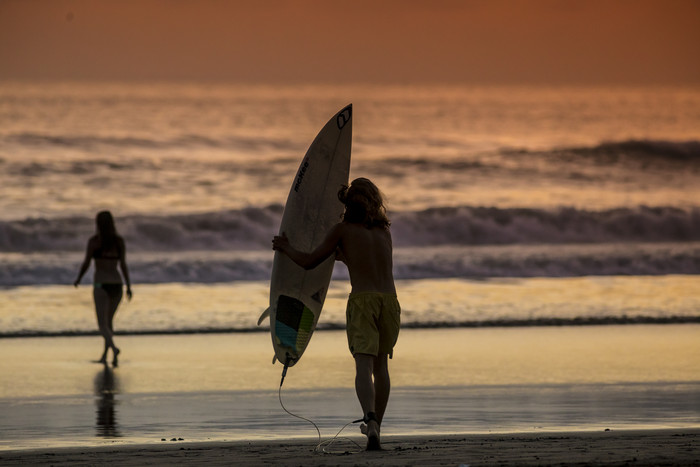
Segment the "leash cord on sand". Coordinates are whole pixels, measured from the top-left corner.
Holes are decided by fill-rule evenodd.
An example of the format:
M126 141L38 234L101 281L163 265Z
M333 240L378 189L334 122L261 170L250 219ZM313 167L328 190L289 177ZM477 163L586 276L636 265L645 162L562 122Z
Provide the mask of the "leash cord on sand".
M351 439L346 437L339 437L343 430L350 425L359 421L352 421L343 426L337 434L333 438L323 441L321 439L321 435L319 427L311 420L291 412L283 404L281 396L281 391L288 366L285 365L282 376L278 392L278 396L281 407L289 415L307 422L313 425L318 434L318 443L313 452L320 452L328 454L336 454L357 453L362 451L362 447L358 443ZM332 451L329 449L337 440L346 440L354 444L359 449L355 451L349 451L345 450L341 451Z
M319 452L320 451L327 454L353 454L358 453L363 451L363 448L358 443L351 439L346 437L339 437L342 431L348 426L357 422L353 421L343 426L336 435L332 438L319 443L316 447L314 451ZM346 450L341 450L331 451L330 448L337 440L345 440L350 442L355 445L358 449L352 451Z

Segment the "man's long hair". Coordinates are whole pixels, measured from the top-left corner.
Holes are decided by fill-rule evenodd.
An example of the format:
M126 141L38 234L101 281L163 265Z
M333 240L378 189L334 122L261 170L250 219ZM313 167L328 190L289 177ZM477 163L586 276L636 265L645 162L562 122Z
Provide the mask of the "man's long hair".
M342 218L344 222L362 224L368 228L378 227L387 228L391 225L386 213L386 209L383 202L383 196L377 187L369 179L363 178L357 178L351 182L350 186L343 186L338 193L338 198L345 206L345 211Z

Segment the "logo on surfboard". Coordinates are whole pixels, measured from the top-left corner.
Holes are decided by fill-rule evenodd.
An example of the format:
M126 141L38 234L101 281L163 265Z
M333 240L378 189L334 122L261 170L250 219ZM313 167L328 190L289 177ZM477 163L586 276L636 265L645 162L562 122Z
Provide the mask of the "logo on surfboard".
M304 162L300 168L299 171L295 184L294 189L295 192L298 192L300 187L302 183L308 167L309 166L308 157L304 160Z
M338 128L341 129L350 121L352 114L352 105L350 105L345 108L338 114L337 121Z

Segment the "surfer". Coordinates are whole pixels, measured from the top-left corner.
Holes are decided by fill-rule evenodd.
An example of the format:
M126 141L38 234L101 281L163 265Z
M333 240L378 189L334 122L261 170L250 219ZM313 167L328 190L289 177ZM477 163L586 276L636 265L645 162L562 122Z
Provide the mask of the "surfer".
M97 233L90 238L87 244L86 255L74 284L76 288L94 258L95 266L93 294L99 330L104 339L104 351L98 363L106 363L108 350L111 348L113 352L113 365L117 367L120 350L114 345L112 321L123 294L122 274L127 287L126 291L128 299L131 300L132 294L126 259L125 243L122 237L117 233L112 215L109 211L102 211L97 214L96 223ZM117 265L121 268L122 275L118 272Z
M337 196L346 207L341 222L332 227L319 247L312 252L302 252L291 246L285 234L273 238L273 249L288 255L294 262L308 270L316 267L333 254L348 267L352 289L347 303L346 324L348 344L356 364L355 388L364 416L363 433L367 434L367 450L380 449L380 428L390 394L390 381L387 358L392 356L394 346L398 338L400 323L400 306L397 298L392 269L392 240L389 221L380 191L368 178L357 178L349 186L343 186Z

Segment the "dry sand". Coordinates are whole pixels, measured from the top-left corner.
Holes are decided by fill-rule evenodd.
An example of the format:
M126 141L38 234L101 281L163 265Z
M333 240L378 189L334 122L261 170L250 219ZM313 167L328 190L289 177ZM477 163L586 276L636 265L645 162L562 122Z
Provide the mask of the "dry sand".
M0 465L121 465L132 466L155 465L295 465L301 466L344 465L603 465L663 466L678 465L700 465L700 429L664 430L500 434L417 437L386 437L382 452L361 452L341 454L314 453L315 443L311 441L202 443L187 443L169 442L160 444L81 448L62 448L0 452ZM341 449L337 444L332 450Z

